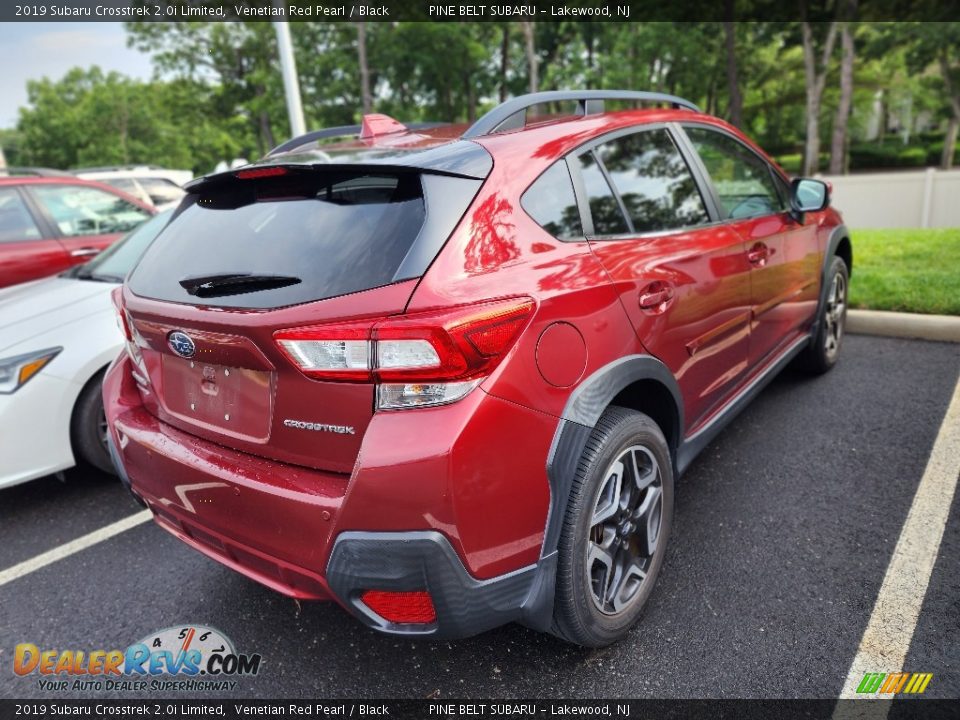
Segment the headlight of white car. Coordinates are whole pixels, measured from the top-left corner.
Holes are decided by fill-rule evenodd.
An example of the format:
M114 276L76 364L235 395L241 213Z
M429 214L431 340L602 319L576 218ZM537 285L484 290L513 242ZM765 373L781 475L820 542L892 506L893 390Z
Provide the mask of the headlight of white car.
M58 354L62 351L63 347L55 347L6 358L0 358L0 394L12 394L38 373Z

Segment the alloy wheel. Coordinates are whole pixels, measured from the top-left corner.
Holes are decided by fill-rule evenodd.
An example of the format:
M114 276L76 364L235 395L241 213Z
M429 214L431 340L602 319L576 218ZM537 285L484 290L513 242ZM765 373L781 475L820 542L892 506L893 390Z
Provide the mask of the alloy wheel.
M586 573L594 604L603 614L616 615L628 608L636 597L646 577L658 544L663 513L662 480L659 464L650 450L640 445L634 445L623 451L606 470L595 502L587 547Z
M824 317L825 327L824 349L827 356L830 360L834 359L838 353L843 334L846 314L847 292L847 283L842 273L836 272L833 278L827 300Z

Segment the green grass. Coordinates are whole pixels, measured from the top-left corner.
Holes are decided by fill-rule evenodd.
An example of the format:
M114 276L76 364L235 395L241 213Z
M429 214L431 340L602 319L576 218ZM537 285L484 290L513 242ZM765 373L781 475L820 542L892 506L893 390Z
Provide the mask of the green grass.
M852 230L853 256L853 277L851 281L851 307L931 314L960 315L960 228L923 230L917 229Z

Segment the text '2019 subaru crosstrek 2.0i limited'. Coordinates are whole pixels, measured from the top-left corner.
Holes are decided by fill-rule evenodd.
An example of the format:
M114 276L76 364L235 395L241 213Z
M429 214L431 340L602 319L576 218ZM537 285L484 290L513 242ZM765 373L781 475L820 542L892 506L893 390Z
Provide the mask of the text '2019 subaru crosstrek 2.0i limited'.
M852 252L849 237L822 181L793 180L737 130L678 97L623 91L541 92L507 101L469 126L407 127L383 115L367 115L361 127L316 131L282 145L257 164L195 180L174 216L115 297L127 347L105 376L104 393L112 455L125 484L151 510L158 524L196 549L287 596L336 601L369 627L392 634L462 637L514 620L589 647L622 638L641 613L662 567L672 522L675 480L726 423L791 359L819 373L835 364L843 335ZM626 101L646 107L609 112L603 101Z

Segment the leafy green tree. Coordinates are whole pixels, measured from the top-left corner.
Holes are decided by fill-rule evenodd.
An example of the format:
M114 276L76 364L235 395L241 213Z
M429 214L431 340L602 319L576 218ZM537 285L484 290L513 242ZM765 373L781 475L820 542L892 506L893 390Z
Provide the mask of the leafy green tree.
M917 74L932 66L938 70L944 96L942 110L947 114L948 123L941 160L941 168L950 169L953 165L955 151L960 125L960 22L913 22L901 24L898 32L907 45L907 63Z
M243 116L255 133L259 153L264 154L277 144L277 137L289 135L276 46L276 40L272 25L266 22L157 22L127 22L128 45L151 54L158 71L181 79L209 84L215 94L213 100L222 117Z
M211 119L211 91L203 84L187 80L143 82L127 78L115 72L105 73L95 66L88 69L74 68L59 80L45 79L28 83L29 106L21 109L18 124L17 163L63 168L110 164L153 163L207 173L219 161L248 151L253 140L244 124L228 119Z

